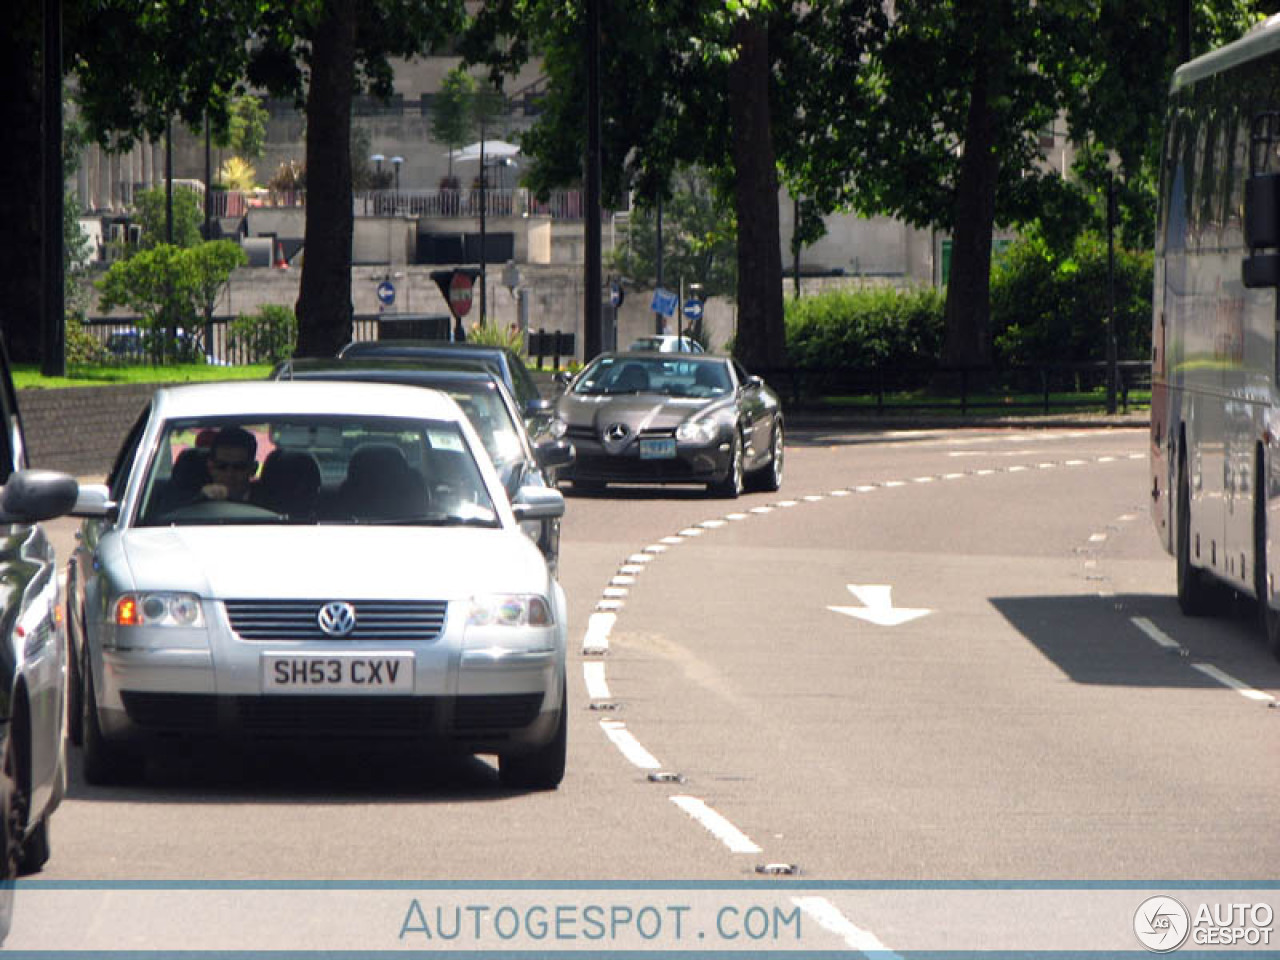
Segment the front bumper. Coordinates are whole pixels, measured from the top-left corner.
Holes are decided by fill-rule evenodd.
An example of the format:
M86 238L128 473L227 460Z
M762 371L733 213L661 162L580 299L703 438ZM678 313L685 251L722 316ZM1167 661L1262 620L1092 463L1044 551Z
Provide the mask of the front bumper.
M633 441L620 451L609 452L599 440L574 435L573 440L577 453L574 463L561 474L562 479L608 482L663 483L715 483L725 480L731 466L731 445L727 439L704 445L677 442L675 456L670 458L645 459L640 456L639 444Z
M448 630L433 642L346 644L244 640L227 630L214 630L207 646L114 645L103 650L94 675L102 733L109 741L142 743L178 740L297 740L315 744L411 742L469 753L517 753L547 744L557 731L565 679L565 646L562 627L549 634L555 640L524 649L465 645L463 630ZM281 692L266 686L263 657L280 654L296 657L351 655L362 657L413 655L412 691L362 693L349 690Z

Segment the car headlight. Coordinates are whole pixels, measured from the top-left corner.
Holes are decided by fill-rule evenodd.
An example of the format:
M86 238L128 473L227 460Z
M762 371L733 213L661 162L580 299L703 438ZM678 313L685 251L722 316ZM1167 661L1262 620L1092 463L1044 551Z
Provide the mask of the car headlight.
M568 424L562 419L558 417L553 417L548 424L547 429L551 436L557 439L563 438L568 431Z
M202 606L198 595L188 593L149 592L123 594L116 600L114 608L114 621L117 626L137 626L198 628L204 626Z
M713 442L718 434L718 426L716 421L705 419L686 421L677 427L675 435L678 441L705 444Z
M552 625L553 620L549 604L543 596L510 594L472 597L468 626L546 627Z

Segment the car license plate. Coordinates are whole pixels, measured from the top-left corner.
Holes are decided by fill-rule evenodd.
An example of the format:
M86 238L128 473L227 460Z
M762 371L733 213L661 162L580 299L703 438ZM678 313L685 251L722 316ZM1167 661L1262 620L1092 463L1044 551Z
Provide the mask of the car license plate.
M307 693L409 694L414 690L414 658L412 654L362 653L306 654L265 653L262 657L262 692L267 693Z
M640 440L640 458L645 459L661 459L674 458L676 454L676 444L674 438L652 438Z

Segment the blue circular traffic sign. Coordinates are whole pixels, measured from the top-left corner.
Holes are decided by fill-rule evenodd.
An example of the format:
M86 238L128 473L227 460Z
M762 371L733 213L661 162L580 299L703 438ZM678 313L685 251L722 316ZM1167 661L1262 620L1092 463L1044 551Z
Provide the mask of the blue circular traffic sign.
M696 320L702 317L703 311L703 302L695 298L686 300L683 306L683 312L684 316L691 320Z
M377 297L380 303L385 306L389 306L393 304L395 300L395 286L388 280L381 281L377 288Z

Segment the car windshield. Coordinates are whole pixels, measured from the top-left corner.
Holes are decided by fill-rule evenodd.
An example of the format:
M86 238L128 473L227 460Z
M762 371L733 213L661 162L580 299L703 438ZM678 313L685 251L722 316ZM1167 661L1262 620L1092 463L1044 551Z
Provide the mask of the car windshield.
M722 395L732 390L732 381L726 360L720 359L692 359L685 357L640 357L606 356L595 360L576 381L572 392L578 395L612 395L652 393L668 396L706 399Z
M500 473L505 473L512 463L523 459L524 449L519 432L520 428L513 419L508 408L499 394L497 386L491 382L477 382L461 386L452 385L437 387L455 400L479 435L484 447Z
M456 423L379 417L289 415L277 417L179 419L167 422L153 451L140 491L137 526L326 523L351 524L499 526L499 521L467 439Z

